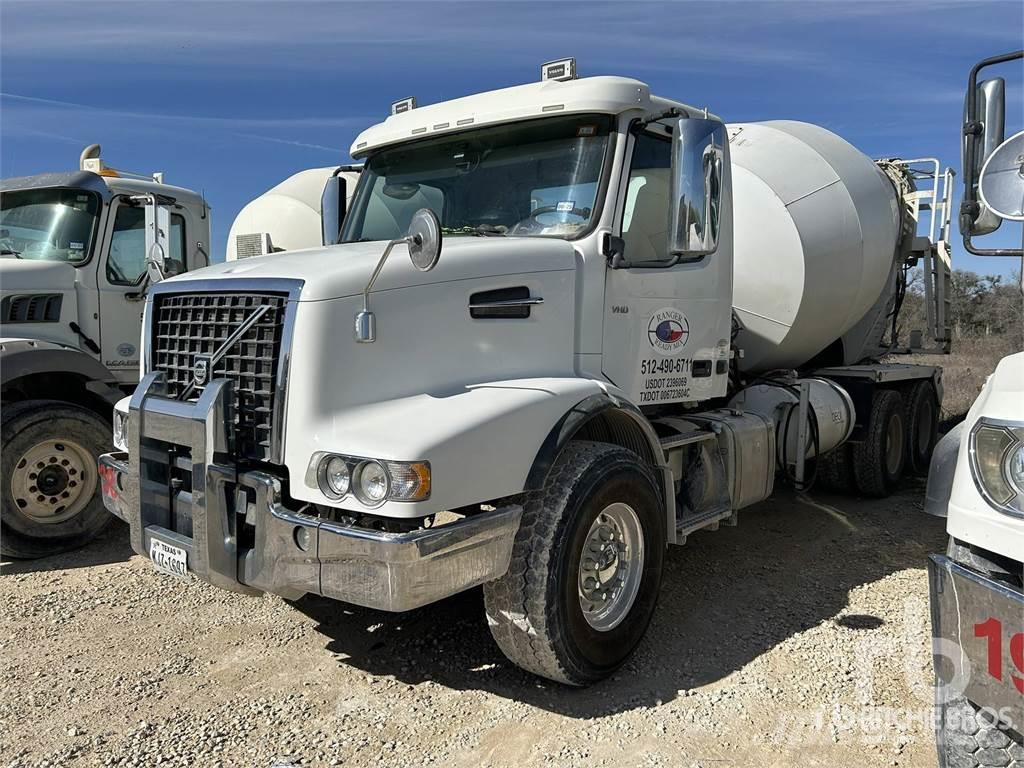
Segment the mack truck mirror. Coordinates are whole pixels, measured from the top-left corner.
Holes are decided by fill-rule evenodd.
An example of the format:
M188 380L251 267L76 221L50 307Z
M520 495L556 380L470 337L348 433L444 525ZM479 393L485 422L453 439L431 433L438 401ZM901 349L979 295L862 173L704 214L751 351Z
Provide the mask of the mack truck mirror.
M697 118L683 118L676 121L671 161L669 223L669 253L681 259L698 258L715 252L718 244L720 208L727 139L724 125L716 120Z
M170 228L170 213L167 207L160 205L154 196L150 196L149 201L145 208L145 261L148 277L151 282L155 283L165 279L167 258L169 243L168 236Z
M327 181L322 194L321 203L322 240L324 246L337 244L340 240L341 230L346 211L347 189L347 180L336 172Z
M977 214L973 217L960 217L961 234L985 235L997 231L1002 220L978 198L978 184L981 171L987 159L1004 140L1005 122L1005 80L998 77L979 82L974 90L974 110L972 119L969 99L965 99L964 116L965 128L963 137L961 165L964 175L964 183L974 192L973 199L978 201Z
M424 208L413 214L406 236L390 241L378 262L363 292L363 309L355 317L354 330L355 340L360 343L371 343L375 341L375 317L369 306L369 295L372 288L394 246L404 243L408 246L410 258L414 267L422 271L429 271L437 264L441 250L441 234L439 218L432 210Z

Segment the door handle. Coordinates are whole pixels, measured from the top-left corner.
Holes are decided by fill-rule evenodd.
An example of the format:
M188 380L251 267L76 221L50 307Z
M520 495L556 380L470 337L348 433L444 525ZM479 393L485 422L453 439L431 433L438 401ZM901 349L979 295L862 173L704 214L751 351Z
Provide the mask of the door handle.
M528 298L475 302L468 305L471 310L475 309L479 310L495 308L512 307L526 307L544 304L544 299L540 297L526 297Z
M530 317L531 308L545 303L542 297L531 296L529 290L526 286L513 287L481 292L471 295L468 306L471 318L476 319L525 319Z

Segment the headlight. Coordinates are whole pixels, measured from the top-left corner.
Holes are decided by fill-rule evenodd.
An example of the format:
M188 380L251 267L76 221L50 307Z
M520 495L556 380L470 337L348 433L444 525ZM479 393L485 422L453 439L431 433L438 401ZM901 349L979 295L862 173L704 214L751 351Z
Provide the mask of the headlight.
M127 444L128 434L129 414L115 409L113 415L113 444L118 451L127 452L128 450Z
M331 456L325 458L321 463L321 486L326 494L334 498L340 498L346 495L350 489L351 473L345 460L339 456Z
M308 484L315 477L316 486L330 499L339 500L351 493L366 507L377 507L389 500L407 502L427 500L431 495L431 471L429 462L401 462L333 454L317 453L312 458L307 475Z
M1017 515L1024 515L1024 424L982 419L972 429L969 448L972 476L979 491L989 504L1001 512Z
M377 506L385 501L390 490L391 482L386 469L380 462L373 460L360 462L356 470L356 483L354 491L358 499L367 506Z

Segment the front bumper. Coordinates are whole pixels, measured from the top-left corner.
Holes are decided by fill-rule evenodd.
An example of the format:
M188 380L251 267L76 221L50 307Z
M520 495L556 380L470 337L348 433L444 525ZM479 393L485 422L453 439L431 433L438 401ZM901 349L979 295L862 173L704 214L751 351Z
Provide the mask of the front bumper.
M226 404L230 402L230 381L212 381L195 403L164 399L162 374L148 374L131 399L128 453L104 454L100 462L104 503L109 511L129 523L132 548L148 557L154 539L184 550L189 572L218 587L246 593L272 592L290 599L311 593L377 609L400 612L419 607L496 578L506 573L523 508L514 504L433 528L406 533L390 533L339 524L283 507L280 479L261 471L240 472L222 459L228 448ZM175 481L175 472L191 474L190 490L182 490ZM173 467L169 459L171 446L180 448Z
M931 555L929 562L929 573L934 666L937 683L945 688L939 692L948 698L963 695L977 706L992 709L1017 732L1024 732L1024 660L1018 647L1024 637L1024 593L1006 584L989 579L942 555Z

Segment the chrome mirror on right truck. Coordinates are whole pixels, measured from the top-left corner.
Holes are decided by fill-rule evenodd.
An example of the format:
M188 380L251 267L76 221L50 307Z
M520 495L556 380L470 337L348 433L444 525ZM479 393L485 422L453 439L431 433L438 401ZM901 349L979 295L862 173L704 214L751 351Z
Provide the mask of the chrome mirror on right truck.
M715 252L718 245L723 176L725 169L727 137L724 124L717 120L697 118L681 118L676 122L673 138L670 183L669 236L669 252L675 257L682 259L701 257Z
M1002 219L977 198L978 181L985 162L995 149L1003 143L1005 127L1005 80L998 77L979 82L974 90L974 107L972 120L969 101L965 101L964 115L965 125L962 148L962 164L965 184L971 187L979 204L974 219L961 217L961 232L969 231L973 235L984 235L997 231Z

